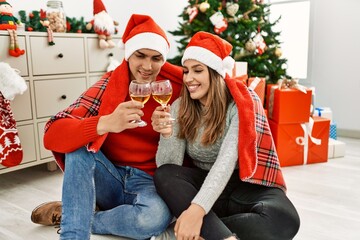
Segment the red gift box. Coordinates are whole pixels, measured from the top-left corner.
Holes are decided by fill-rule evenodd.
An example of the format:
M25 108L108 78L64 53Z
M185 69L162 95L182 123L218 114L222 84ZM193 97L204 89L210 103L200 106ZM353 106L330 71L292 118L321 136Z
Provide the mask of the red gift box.
M314 163L327 162L328 158L328 148L329 134L330 120L328 119L317 117L313 117L306 123L280 124L272 120L269 120L270 127L274 140L281 167L282 166L287 166L309 164Z
M311 107L312 89L306 89L306 93L294 88L279 88L279 85L272 84L268 84L266 94L266 107L268 111L268 117L274 121L278 123L302 123L307 122L310 116Z

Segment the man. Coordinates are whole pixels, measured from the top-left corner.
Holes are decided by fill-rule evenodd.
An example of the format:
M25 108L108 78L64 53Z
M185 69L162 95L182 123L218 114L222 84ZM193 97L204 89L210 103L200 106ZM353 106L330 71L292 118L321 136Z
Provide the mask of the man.
M159 79L170 79L173 84L173 101L179 94L182 83L182 69L166 62L166 55L169 49L169 43L163 30L149 16L133 14L129 21L122 38L124 45L125 53L124 62L112 72L107 73L95 84L79 97L75 103L50 119L45 127L44 146L52 151L59 166L64 172L62 196L62 202L52 202L43 204L34 209L31 218L33 222L45 225L55 225L61 221L60 239L89 239L91 233L98 234L108 234L137 239L146 239L158 235L165 230L172 218L171 214L166 205L156 192L152 176L156 168L155 155L159 138L159 134L153 130L149 123L147 127L140 127L132 121L142 119L150 123L152 113L159 104L151 98L144 107L140 102L131 101L128 92L129 82L134 79L149 82Z

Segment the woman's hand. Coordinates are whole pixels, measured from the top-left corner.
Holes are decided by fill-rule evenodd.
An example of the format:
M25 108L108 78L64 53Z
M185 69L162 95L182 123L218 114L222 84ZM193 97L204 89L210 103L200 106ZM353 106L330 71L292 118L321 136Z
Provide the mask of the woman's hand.
M163 106L158 106L154 111L151 118L154 131L161 133L163 137L170 137L172 133L172 125L174 120L175 119L171 118L170 111L170 107L168 106L165 108L161 107Z
M113 133L117 133L121 132L126 129L130 129L138 127L138 124L133 122L133 120L139 120L144 114L142 110L143 104L139 102L135 101L128 101L119 104L116 108L111 114L100 117L97 127L97 131L99 135L102 135L109 132Z
M200 235L201 228L203 223L203 218L205 215L205 210L200 206L196 204L191 204L188 209L185 210L178 218L175 225L174 229L175 235L177 240L198 240L203 239Z

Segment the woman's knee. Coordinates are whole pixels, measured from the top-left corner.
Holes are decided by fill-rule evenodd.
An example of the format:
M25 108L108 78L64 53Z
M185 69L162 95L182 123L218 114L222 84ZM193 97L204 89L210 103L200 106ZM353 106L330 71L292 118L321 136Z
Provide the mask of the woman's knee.
M294 238L298 231L300 227L300 218L296 209L294 206L286 196L284 196L277 201L275 205L274 202L266 203L265 210L265 216L270 216L269 220L271 223L272 227L270 230L277 239L289 240Z
M164 188L173 186L172 184L171 186L171 181L170 179L174 177L174 169L176 166L177 165L169 164L165 164L156 169L153 179L154 179L154 182L157 189L160 188Z

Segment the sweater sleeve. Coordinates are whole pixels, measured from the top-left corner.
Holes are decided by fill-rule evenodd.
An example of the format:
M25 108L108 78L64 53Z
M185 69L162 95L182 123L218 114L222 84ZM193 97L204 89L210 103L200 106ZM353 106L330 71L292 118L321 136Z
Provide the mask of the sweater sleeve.
M215 162L208 174L200 190L191 202L199 205L204 208L205 212L208 213L211 209L213 205L223 191L235 169L237 163L238 157L238 143L239 121L237 111L236 114L232 117L230 125L226 135L220 149L219 153ZM236 107L232 108L236 110Z
M182 165L184 157L185 151L186 143L184 139L178 139L177 134L180 129L176 120L173 125L173 131L172 135L168 138L160 137L159 145L157 151L156 156L156 160L157 168L164 164L172 163L173 164ZM179 99L178 99L171 105L171 114L173 117L178 115Z
M102 136L97 134L97 126L100 116L98 114L103 94L111 74L110 73L103 75L103 78L86 91L72 104L69 107L53 116L47 123L45 127L44 140L44 147L49 150L60 153L65 153L73 151L94 141Z

